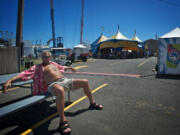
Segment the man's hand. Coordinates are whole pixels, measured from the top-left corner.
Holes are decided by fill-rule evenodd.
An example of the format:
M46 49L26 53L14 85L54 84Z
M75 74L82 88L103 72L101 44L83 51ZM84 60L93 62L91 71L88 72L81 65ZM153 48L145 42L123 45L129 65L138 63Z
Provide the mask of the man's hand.
M73 68L71 68L72 72L77 72L77 70Z
M65 65L64 70L69 70L69 69L73 72L74 72L78 71L72 67L68 67L66 66Z
M5 94L8 87L11 87L11 81L10 80L6 82L3 86L3 93Z

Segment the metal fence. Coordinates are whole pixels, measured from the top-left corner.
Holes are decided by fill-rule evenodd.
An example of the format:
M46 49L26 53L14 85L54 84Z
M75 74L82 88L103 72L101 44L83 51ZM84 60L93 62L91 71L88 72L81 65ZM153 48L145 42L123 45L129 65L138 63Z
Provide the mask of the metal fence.
M0 48L0 74L6 74L18 72L18 63L17 50L19 50L15 47L10 47L8 48Z

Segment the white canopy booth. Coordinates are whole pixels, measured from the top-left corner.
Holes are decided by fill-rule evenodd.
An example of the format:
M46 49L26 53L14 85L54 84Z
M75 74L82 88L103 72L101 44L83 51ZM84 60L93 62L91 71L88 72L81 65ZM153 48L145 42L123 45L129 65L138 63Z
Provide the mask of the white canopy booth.
M79 44L75 46L74 45L73 52L75 55L75 59L82 59L84 61L88 60L87 59L87 57L89 53L89 51L87 47L81 44Z
M159 46L158 63L158 74L170 74L179 75L180 73L180 28L176 27L178 28L176 28L168 33L164 35L159 38Z

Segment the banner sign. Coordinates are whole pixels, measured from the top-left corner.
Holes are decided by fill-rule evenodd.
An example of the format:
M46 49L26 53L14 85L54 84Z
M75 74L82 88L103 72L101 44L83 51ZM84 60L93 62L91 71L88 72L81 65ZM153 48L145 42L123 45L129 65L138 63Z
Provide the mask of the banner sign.
M160 38L159 41L159 47L158 64L158 72L161 74L176 74L174 75L180 74L180 38Z

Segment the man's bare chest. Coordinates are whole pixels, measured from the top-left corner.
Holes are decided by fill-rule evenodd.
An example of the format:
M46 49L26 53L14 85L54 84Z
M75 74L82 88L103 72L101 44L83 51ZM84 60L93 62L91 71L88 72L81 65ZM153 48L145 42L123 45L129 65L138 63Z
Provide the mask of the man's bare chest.
M47 72L58 72L59 71L57 67L51 64L46 66L45 66L43 71L46 73Z

